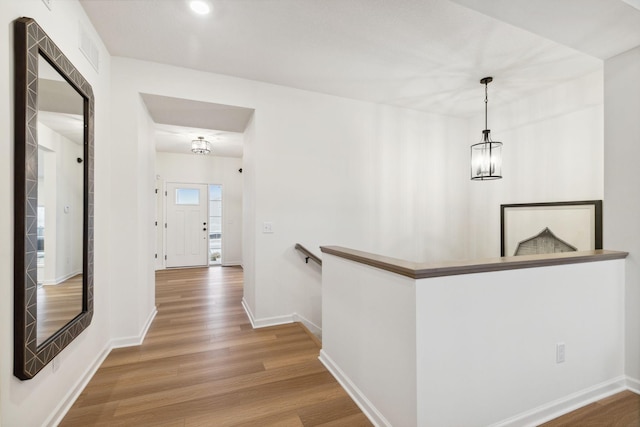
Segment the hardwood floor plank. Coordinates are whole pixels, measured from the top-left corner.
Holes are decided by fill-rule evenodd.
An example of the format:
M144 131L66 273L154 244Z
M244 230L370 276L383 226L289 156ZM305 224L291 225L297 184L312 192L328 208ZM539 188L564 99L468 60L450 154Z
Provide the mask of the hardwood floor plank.
M231 393L244 391L246 396L250 391L255 391L271 384L297 379L306 376L321 373L325 373L318 362L310 365L298 365L277 370L264 371L252 374L232 377L216 381L215 389L208 382L202 383L192 383L182 387L177 387L170 390L150 393L128 399L120 400L117 412L119 414L130 413L142 410L153 409L162 406L173 405L207 397L215 397Z
M631 427L636 427L640 426L640 396L630 391L624 391L586 406L563 416L541 425L545 427Z
M78 274L56 285L38 285L37 290L37 310L38 314L37 331L37 342L41 343L61 328L79 314L82 312L82 294L83 276Z
M289 381L277 384L275 391L272 385L255 390L251 389L236 395L226 396L233 400L239 399L248 402L234 409L226 408L224 404L216 410L216 425L223 426L229 426L244 425L252 423L259 423L260 419L303 406L334 398L345 392L332 382L333 378L326 378L327 373L319 374L320 378L324 378L327 383L320 385L314 383L320 379L316 376L307 378L303 382ZM192 421L198 423L210 416L206 414L186 417L186 426L191 426Z
M352 425L354 411L366 419L346 393L318 360L319 347L300 324L290 324L253 330L241 305L243 293L242 269L215 267L207 269L169 270L158 272L156 278L156 304L158 312L142 346L113 350L71 409L60 426L230 426L241 425L297 427L344 420L344 426Z
M361 412L357 405L348 397L341 396L335 399L321 402L304 408L298 411L299 416L304 426L316 426L336 421L343 420L345 416L360 414Z
M371 424L367 417L362 413L340 418L326 423L320 424L315 427L366 427L371 426Z
M295 323L253 330L242 308L242 269L215 267L204 269L170 270L158 272L156 278L156 301L158 313L142 346L113 350L60 424L64 427L110 426L165 427L225 426L332 427L369 427L371 423L318 360L319 344L304 327ZM606 398L545 424L549 427L640 427L640 397L629 391Z
M304 427L304 425L296 413L285 413L283 414L278 414L271 416L254 420L250 422L243 423L243 426L250 427Z
M189 387L195 388L199 386L208 387L211 382L253 374L264 371L264 366L258 362L219 366L210 366L186 373L181 373L177 371L172 375L143 377L139 376L118 381L107 389L89 392L81 404L86 405L104 403L116 398L120 403L119 408L125 407L138 400L159 397L157 393L166 392L170 394L185 391ZM147 390L154 390L154 394L150 395Z

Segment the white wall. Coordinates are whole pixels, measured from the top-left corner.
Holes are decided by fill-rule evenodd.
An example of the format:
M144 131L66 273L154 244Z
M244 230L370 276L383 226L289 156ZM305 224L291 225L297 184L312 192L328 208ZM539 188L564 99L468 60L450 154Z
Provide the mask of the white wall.
M455 186L464 172L464 159L447 169L442 157L450 141L464 138L465 125L463 121L406 110L299 92L278 95L278 109L256 107L256 249L256 318L277 321L295 310L316 326L321 326L319 314L320 288L307 277L317 274L292 248L297 241L317 252L321 244L337 244L410 259L464 257L465 247L455 242L464 241L466 235L465 218L466 193L451 192L443 181ZM262 221L273 221L275 234L261 234ZM439 236L447 235L445 245Z
M137 123L138 129L137 148L138 176L136 181L138 203L137 210L139 229L136 237L138 248L137 255L138 259L137 266L129 264L127 267L137 267L139 275L139 282L129 282L131 289L121 289L125 291L119 299L129 298L133 289L137 289L139 302L127 316L133 314L137 315L137 323L128 326L127 333L133 333L131 342L126 342L122 330L115 332L122 345L135 345L140 344L157 311L155 305L155 190L155 148L154 143L155 125L141 97L137 97ZM125 191L122 187L118 187L118 195ZM135 187L129 183L129 188ZM116 222L121 223L121 217ZM129 242L132 236L128 236ZM119 248L119 252L123 249Z
M484 426L501 422L511 426L537 425L553 416L607 393L621 390L624 385L624 259L580 264L465 275L419 280L416 284L418 375L418 426ZM565 363L556 363L556 343L565 343Z
M114 85L131 97L141 92L253 108L252 135L247 138L243 162L245 201L244 249L252 255L243 258L247 283L245 299L257 325L290 321L295 312L315 327L321 327L319 275L293 248L296 241L317 252L320 244L335 244L411 260L434 261L498 255L499 247L499 205L505 203L560 200L601 199L603 170L602 91L601 72L563 84L510 105L490 109L495 138L505 142L504 181L478 183L469 181L469 146L479 138L483 120L458 119L351 100L230 77L122 58L114 58ZM125 115L131 115L131 103L118 103L113 107ZM273 222L274 233L262 233L262 222ZM534 147L541 148L542 160L534 161ZM132 139L123 126L122 140ZM580 153L580 162L575 162L575 153Z
M77 163L76 158L84 158L83 147L77 144L43 124L38 122L38 143L49 150L46 156L52 156L55 160L55 167L49 174L45 169L45 175L38 188L38 204L45 207L45 274L43 278L44 284L58 284L71 277L82 272L83 250L83 199L84 169L83 164ZM40 188L41 184L47 189L42 198ZM50 200L49 205L41 204L41 200ZM54 184L47 183L50 179ZM52 199L46 196L53 195Z
M44 235L44 242L57 242L57 227L53 226L47 226L47 224L54 225L57 221L57 212L56 208L57 204L57 160L55 152L44 148L39 147L38 154L38 165L39 173L37 194L38 200L38 215L37 222L41 224L40 211L41 206L45 208ZM46 249L45 258L37 260L37 281L40 283L55 284L57 258L56 249L57 243L50 243ZM43 135L40 131L38 135Z
M222 259L223 265L242 265L242 175L239 171L242 166L242 159L188 154L182 154L158 152L156 156L156 172L163 183L174 182L186 183L215 184L222 185L223 229L223 255ZM163 256L163 244L161 240L157 248L159 256ZM164 223L163 210L157 214L160 219L159 224Z
M245 309L249 309L249 307L255 307L255 288L256 284L255 275L255 234L254 229L256 221L255 212L255 170L254 166L255 162L253 154L253 147L255 143L255 113L251 118L244 133L243 164L243 186L242 215L243 219L242 230L243 239L242 250L242 254L244 277L244 294L243 294Z
M640 47L631 50L606 61L604 70L605 106L604 124L605 130L605 160L604 240L606 247L624 250L630 253L626 261L626 374L635 380L635 390L640 390L640 226L640 200L637 187L638 179L638 160L640 156L640 71Z
M5 427L39 426L56 417L85 374L100 357L109 340L109 273L112 269L109 251L110 196L109 166L110 90L110 59L79 3L72 1L53 2L53 10L49 11L41 1L3 0L0 4L0 19L3 29L0 33L0 53L4 66L0 68L0 91L3 95L0 105L0 236L0 303L0 424ZM92 324L57 357L58 369L54 373L51 366L45 367L33 380L21 381L12 376L13 346L13 172L13 52L12 21L21 16L28 16L35 19L93 87L96 102L95 145L95 204L94 313ZM79 22L89 31L98 45L101 57L100 74L96 72L78 49Z
M412 259L464 257L466 250L460 243L466 239L466 146L452 148L450 141L465 140L466 121L340 98L230 77L123 58L113 58L114 87L119 94L113 108L123 120L116 118L118 137L120 154L125 157L135 136L125 117L134 115L132 99L141 92L251 108L256 111L247 133L243 162L244 200L245 227L243 237L245 256L243 260L246 277L245 300L255 319L265 324L292 320L292 313L296 313L314 325L320 326L318 274L305 264L293 248L297 241L318 252L319 244L340 244ZM262 224L265 220L274 223L274 234L262 234ZM443 182L464 188L461 192L452 192ZM437 237L447 235L444 245Z
M319 357L378 425L405 426L512 426L535 425L624 388L624 334L625 260L618 260L452 276L415 280L334 256L325 254L323 265L323 349ZM565 343L565 363L556 363L556 343Z
M604 172L603 87L603 72L599 71L575 80L560 84L508 105L500 105L491 101L492 93L498 96L500 89L500 80L496 79L489 87L489 126L492 131L492 140L503 142L503 180L476 182L468 181L467 186L469 193L469 254L471 258L495 257L500 255L500 204L589 200L601 200L604 195L603 182ZM469 121L469 144L480 142L484 125L484 112ZM611 246L605 241L606 248L620 249Z
M323 343L320 359L341 382L348 391L356 396L356 401L364 405L365 412L379 425L404 426L444 426L444 424L418 424L418 407L424 403L417 400L417 360L416 335L420 325L416 323L416 280L334 256L325 254L322 279Z
M113 166L111 198L113 202L109 208L111 221L109 225L112 263L118 267L111 270L111 290L113 299L119 306L113 310L115 314L111 319L112 332L116 346L134 345L139 343L155 313L155 154L153 123L139 94L133 90L127 74L117 67L112 66L112 119L111 162Z

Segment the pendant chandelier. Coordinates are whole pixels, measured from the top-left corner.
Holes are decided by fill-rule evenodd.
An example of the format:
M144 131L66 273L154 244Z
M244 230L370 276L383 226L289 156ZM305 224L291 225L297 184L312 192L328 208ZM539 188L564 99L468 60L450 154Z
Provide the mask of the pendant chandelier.
M200 154L205 155L210 153L211 152L211 148L210 143L200 136L197 140L192 140L191 145L191 151L196 154Z
M487 124L488 84L494 79L491 77L486 77L480 80L480 83L485 85L485 129L482 131L483 137L481 142L471 146L471 180L487 180L502 179L502 174L501 170L502 164L502 142L491 141L490 131Z

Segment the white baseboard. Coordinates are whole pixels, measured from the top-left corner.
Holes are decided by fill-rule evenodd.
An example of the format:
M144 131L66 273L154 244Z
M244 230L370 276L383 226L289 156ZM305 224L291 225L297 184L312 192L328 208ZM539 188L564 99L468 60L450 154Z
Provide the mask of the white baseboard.
M322 331L321 327L318 326L304 317L296 313L293 313L292 317L294 322L299 322L303 324L310 332L321 340L322 338Z
M51 416L47 419L43 425L53 427L59 424L80 395L89 382L111 351L116 348L128 347L142 344L150 326L158 312L155 306L147 320L139 336L119 339L114 339L108 342L96 358L85 371L63 399Z
M253 329L292 323L295 322L299 322L304 324L310 332L320 339L322 335L322 329L318 326L304 317L296 313L293 313L289 315L278 316L266 318L256 318L254 315L244 297L242 300L242 305L249 319Z
M640 381L623 375L556 400L552 402L490 425L490 427L510 427L537 426L587 405L625 390L630 390L640 395ZM321 349L319 359L341 385L363 412L375 426L391 426L390 422L386 419L328 355Z
M58 285L78 275L82 274L82 270L70 273L69 273L63 276L56 278L53 280L46 280L42 282L42 285L47 286L51 286Z
M255 317L246 301L243 296L242 305L254 329L285 324L292 323L294 322L293 315L288 315L271 317L267 318L255 318Z
M509 427L536 426L551 420L599 400L620 392L627 389L628 378L623 375L556 400L549 403L493 424L489 427Z
M240 261L226 261L221 264L224 267L238 266L242 266L242 262Z
M64 417L80 395L91 379L109 354L112 348L110 341L98 354L94 361L89 366L76 382L74 386L70 389L57 407L44 423L43 425L54 427L60 424Z
M111 348L121 348L126 347L137 346L142 344L151 325L157 313L157 309L155 305L151 313L150 313L140 334L136 336L115 339L111 341Z
M362 411L376 427L391 427L392 425L375 407L358 388L323 350L321 349L319 359L354 401Z
M626 376L626 388L631 391L635 393L640 395L640 380Z
M253 328L255 328L254 320L254 316L249 306L244 297L243 296L241 303L249 320Z

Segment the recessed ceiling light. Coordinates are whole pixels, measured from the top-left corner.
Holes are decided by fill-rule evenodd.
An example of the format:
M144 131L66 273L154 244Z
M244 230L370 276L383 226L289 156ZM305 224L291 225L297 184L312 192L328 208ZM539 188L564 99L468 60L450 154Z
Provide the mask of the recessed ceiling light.
M191 9L196 13L201 15L205 15L211 12L211 7L209 3L205 1L201 0L192 0L189 4Z

